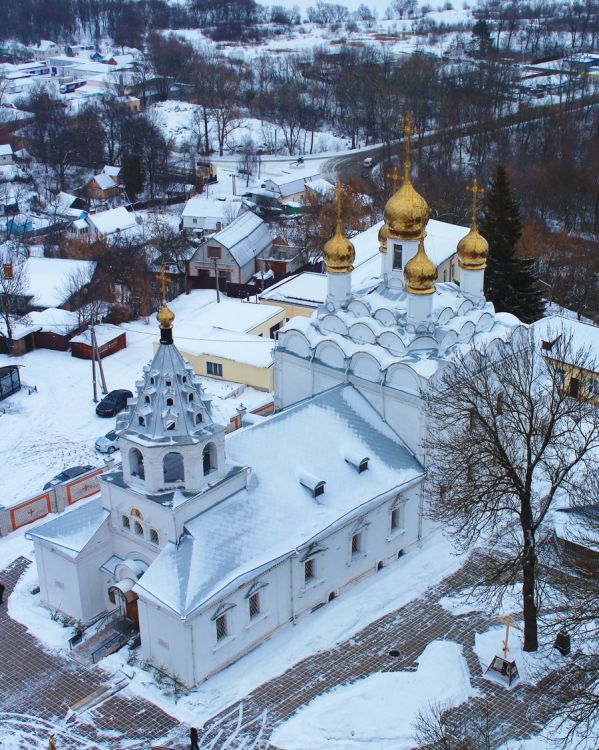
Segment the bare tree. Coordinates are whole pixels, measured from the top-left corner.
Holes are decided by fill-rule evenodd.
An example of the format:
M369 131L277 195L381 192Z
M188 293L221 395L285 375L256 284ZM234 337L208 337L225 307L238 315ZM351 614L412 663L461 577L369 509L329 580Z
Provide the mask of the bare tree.
M87 325L101 320L109 313L109 304L103 297L102 290L99 285L92 285L94 272L91 267L74 270L67 278L63 287L64 299L69 301L71 306L78 315L78 322L80 326Z
M15 321L25 319L25 311L21 306L20 301L26 293L28 284L28 277L26 263L28 255L25 247L14 241L10 241L4 244L0 249L0 319L3 323L4 330L0 329L0 337L5 338L8 352L12 352Z
M439 703L433 703L427 709L418 712L414 726L414 738L417 748L424 750L494 750L498 746L492 739L489 705L485 700L477 706L478 710L465 721L456 715L450 706Z
M582 387L576 399L563 382L568 372L593 372L596 368L587 351L575 349L569 336L559 329L551 334L549 358L543 356L532 330L518 329L509 344L490 345L457 357L444 369L426 394L428 427L429 475L431 490L430 516L443 524L460 548L467 549L483 540L494 553L487 579L494 591L521 582L525 652L538 650L538 615L542 597L542 569L539 562L547 547L549 512L563 493L583 492L588 476L597 470L595 451L599 446L599 412Z

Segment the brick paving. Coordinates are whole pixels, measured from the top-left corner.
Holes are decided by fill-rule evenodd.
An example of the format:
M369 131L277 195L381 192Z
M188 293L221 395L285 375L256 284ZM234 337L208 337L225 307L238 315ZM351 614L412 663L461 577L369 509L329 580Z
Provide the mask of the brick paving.
M65 720L70 706L96 690L110 685L109 675L97 667L89 669L66 656L44 650L36 639L31 637L24 626L8 617L6 602L16 583L30 562L21 557L0 574L6 588L3 603L0 607L0 738L18 726L31 734L31 747L47 747L49 729L58 725L59 750L82 747L94 748L94 742L101 742L103 746L120 747L120 739L105 739L102 734L119 732L129 740L139 740L138 746L128 743L128 747L148 748L148 739L160 739L177 726L177 721L149 702L134 700L117 694L89 713L94 717L95 725L89 722L90 716L83 713L82 720Z
M436 639L453 640L463 645L473 685L482 695L455 709L456 717L465 720L475 717L488 704L488 720L495 731L517 739L538 732L550 717L552 708L547 698L547 689L556 676L550 675L535 687L519 685L509 691L483 678L479 661L473 650L475 632L484 632L497 621L477 611L458 616L440 607L439 599L463 590L476 575L476 560L471 560L464 567L419 598L370 624L346 642L303 660L278 677L258 687L243 700L243 728L247 736L256 736L263 716L267 712L267 737L277 724L287 719L299 708L323 692L378 671L414 670L417 659L428 643ZM108 677L98 666L89 669L60 654L45 652L27 633L24 627L10 619L3 604L0 608L0 737L2 731L3 711L32 715L45 729L44 721L62 719L71 705L101 686L110 684ZM120 740L107 737L107 732L120 731L130 748L149 748L150 744L160 744L179 749L187 747L188 727L180 724L149 702L116 694L73 725L71 737L65 738L59 750L82 747L81 738L116 749L121 747ZM237 703L211 719L201 733L206 745L224 728L223 742L238 721ZM29 562L21 558L2 574L7 597ZM400 657L389 656L392 648L400 652Z

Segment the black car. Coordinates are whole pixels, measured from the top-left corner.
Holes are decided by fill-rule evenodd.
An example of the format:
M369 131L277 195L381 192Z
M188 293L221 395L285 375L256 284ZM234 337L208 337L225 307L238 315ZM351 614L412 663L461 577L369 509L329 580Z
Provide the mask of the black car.
M96 415L103 417L111 417L115 416L126 407L128 398L132 398L133 394L128 390L122 389L118 389L110 392L98 404L96 408Z
M94 469L95 467L88 465L84 465L82 466L77 466L71 467L58 474L51 480L44 485L43 489L46 490L56 485L67 481Z

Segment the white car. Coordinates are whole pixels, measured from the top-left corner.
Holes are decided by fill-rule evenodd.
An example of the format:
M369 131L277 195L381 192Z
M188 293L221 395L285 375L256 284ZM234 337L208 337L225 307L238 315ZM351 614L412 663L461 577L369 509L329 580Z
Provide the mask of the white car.
M114 430L111 430L103 436L98 438L95 443L95 449L102 453L112 454L119 449L119 440Z
M363 160L363 167L367 168L371 168L374 164L374 160L372 157L368 157Z

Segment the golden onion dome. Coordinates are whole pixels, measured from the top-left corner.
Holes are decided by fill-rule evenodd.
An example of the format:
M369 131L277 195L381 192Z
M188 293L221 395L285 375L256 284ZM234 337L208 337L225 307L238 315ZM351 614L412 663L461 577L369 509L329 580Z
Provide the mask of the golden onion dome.
M355 259L355 251L354 246L344 235L341 227L341 223L338 219L334 235L326 243L323 250L325 263L325 268L327 273L350 273L353 269L353 263Z
M476 222L473 222L469 231L459 242L457 246L457 251L459 267L466 270L484 270L486 267L486 263L489 247L488 243L484 237L479 234Z
M160 329L165 330L172 329L175 315L168 307L165 300L163 300L162 306L158 313L157 312L156 318L159 323Z
M385 206L384 216L390 235L400 239L413 240L421 236L428 221L429 209L427 202L414 188L407 172L402 186L395 194L390 197Z
M432 294L435 290L435 283L437 276L437 269L435 265L426 254L424 246L424 237L421 237L416 255L408 261L404 269L404 279L406 283L406 292L417 295Z
M379 252L386 254L387 252L387 241L389 237L389 229L386 223L383 223L378 233L379 248Z

